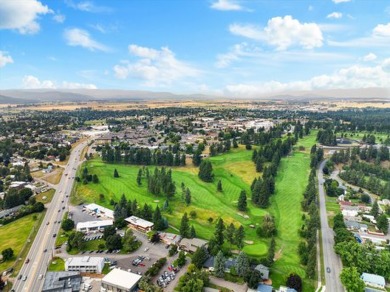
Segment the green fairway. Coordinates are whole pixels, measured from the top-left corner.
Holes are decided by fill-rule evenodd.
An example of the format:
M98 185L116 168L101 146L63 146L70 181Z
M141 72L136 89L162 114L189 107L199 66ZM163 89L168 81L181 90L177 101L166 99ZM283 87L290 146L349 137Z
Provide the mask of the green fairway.
M275 288L285 284L285 281L288 275L293 272L305 278L305 269L300 265L300 261L297 249L300 239L298 232L303 222L302 219L301 202L303 198L303 193L307 184L308 177L310 169L310 148L315 142L315 132L299 141L294 151L293 155L282 159L276 179L276 193L271 199L270 213L274 215L276 220L278 233L276 240L277 247L276 258L272 271L271 277ZM307 287L311 284L305 280L306 287L305 291L311 291L312 287ZM299 146L304 146L306 151L298 151Z
M174 167L172 176L176 184L177 190L175 198L170 203L174 211L170 214L164 213L172 226L178 228L183 213L195 210L197 214L196 218L189 223L195 226L198 237L209 239L214 231L214 225L218 218L222 217L227 224L233 223L238 227L241 223L246 229L246 240L254 243L245 245L244 250L253 256L262 256L267 252L268 240L260 239L256 234L255 229L249 228L249 225L261 222L261 218L268 212L252 206L249 201L247 214L250 218L246 219L235 209L239 194L242 189L246 190L250 199L250 190L249 185L253 178L259 175L255 173L254 165L251 160L252 151L241 149L233 149L227 154L211 157L214 169L215 179L213 183L202 182L197 175L198 169L190 166L184 167ZM136 199L141 204L148 203L154 207L163 205L166 197L150 195L146 188L146 180L143 178L143 184L140 188L135 181L140 166L117 165L105 164L99 158L85 162L90 173L98 175L100 183L96 184L91 183L86 185L78 184L72 198L72 202L76 204L82 202L94 202L112 208L109 204L111 198L117 202L123 193L129 199ZM191 190L192 202L190 206L186 206L181 199L181 191L180 186L182 182ZM217 181L222 180L223 192L217 192ZM113 174L115 168L119 171L120 178L114 178ZM104 194L104 200L99 201L99 194ZM212 224L207 221L211 216L214 220ZM155 167L149 167L152 171ZM235 163L240 164L238 168Z
M31 214L6 225L0 227L0 252L7 248L12 248L14 251L14 258L18 255L26 241L33 227L37 221L31 218L35 215ZM0 264L0 272L12 266L14 260L12 260Z

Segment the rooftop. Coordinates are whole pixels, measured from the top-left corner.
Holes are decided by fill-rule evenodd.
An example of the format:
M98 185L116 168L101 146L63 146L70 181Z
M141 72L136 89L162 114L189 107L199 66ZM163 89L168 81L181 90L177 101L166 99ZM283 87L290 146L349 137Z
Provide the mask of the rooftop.
M74 292L80 291L80 289L82 279L79 272L47 272L45 276L44 284L41 292L50 291Z
M361 279L365 282L373 283L381 286L385 286L385 281L384 277L379 275L367 273L363 273L361 276Z
M128 272L124 270L114 268L111 272L110 272L102 279L102 283L106 283L110 285L114 285L120 287L125 290L128 290L135 286L141 278L143 276L134 273Z
M154 224L153 223L143 219L135 216L132 216L127 218L124 220L130 223L135 225L140 226L143 228L150 228L154 226Z
M67 259L66 262L67 265L76 266L87 266L85 265L91 266L100 265L103 263L104 265L104 258L102 257L93 257L85 256L83 257L72 257Z
M101 227L105 226L109 226L113 225L113 220L102 220L100 221L91 221L81 222L77 223L77 229L88 228Z

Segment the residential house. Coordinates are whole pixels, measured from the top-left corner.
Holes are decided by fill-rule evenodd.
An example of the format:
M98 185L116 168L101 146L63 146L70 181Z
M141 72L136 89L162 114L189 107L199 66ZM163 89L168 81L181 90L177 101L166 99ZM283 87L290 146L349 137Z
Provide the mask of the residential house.
M379 275L367 273L363 273L361 276L361 278L365 284L366 285L371 287L384 289L386 284L385 281L384 277Z

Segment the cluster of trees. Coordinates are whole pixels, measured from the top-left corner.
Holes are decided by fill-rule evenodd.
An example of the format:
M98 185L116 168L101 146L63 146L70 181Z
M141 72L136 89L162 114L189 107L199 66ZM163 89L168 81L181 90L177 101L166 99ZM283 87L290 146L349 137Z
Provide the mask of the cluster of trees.
M339 184L338 181L331 179L326 179L324 183L325 188L327 196L332 197L337 197L343 194L343 189L339 188Z
M147 276L151 276L152 277L157 275L161 269L165 264L167 261L168 260L164 257L159 259L145 272L146 277Z
M274 194L275 188L275 182L274 177L271 173L264 170L263 175L263 179L259 177L260 178L255 178L251 185L252 203L259 207L264 208L268 207L269 203L270 195ZM266 173L270 173L268 176ZM266 168L269 169L271 168Z
M132 148L127 146L125 150L120 148L119 146L115 147L114 149L107 144L103 147L102 152L102 160L109 163L122 163L136 165L145 165L168 166L186 166L186 158L185 153L178 151L174 152L169 150L162 150L158 149L152 152L149 148Z
M370 162L375 162L376 165L379 165L380 162L385 161L390 159L389 149L385 145L378 148L371 146L362 148L360 147L353 147L352 149L342 150L333 154L331 158L332 161L337 164L342 163L346 163L351 161L354 162L358 161L358 158L363 161ZM365 168L368 166L363 166L361 167ZM372 170L374 169L369 169Z
M199 171L198 176L202 181L207 182L212 182L214 179L213 169L210 160L202 160L199 167Z
M97 175L95 174L90 174L87 167L84 167L81 176L81 178L77 177L75 178L78 182L82 181L84 185L90 183L88 182L99 183L99 179Z
M340 255L344 267L349 268L353 267L357 269L359 275L364 272L376 274L383 276L388 280L390 279L390 251L385 249L381 250L376 249L374 244L367 243L363 245L358 243L350 232L346 228L341 214L339 214L334 217L334 230L336 234L335 241L335 252Z
M317 167L319 163L323 160L324 156L324 153L322 148L317 148L316 144L314 144L311 148L311 152L310 152L311 157L310 168Z
M155 195L165 195L168 199L173 197L176 191L176 186L172 179L172 170L170 169L167 171L163 166L161 169L155 168L154 173L150 174L147 168L145 170L145 174L147 182L147 187L149 192ZM138 183L138 178L137 181Z
M230 139L227 139L227 140L219 142L220 143L213 143L209 146L210 156L215 156L218 154L224 153L229 151L231 149L232 145L232 143ZM236 140L234 140L237 149L238 146Z
M368 179L363 171L358 171L351 169L347 169L339 174L340 178L349 183L366 189L376 194L380 195L384 198L390 198L390 184L388 181L385 186L380 179L372 175L370 175Z
M209 284L209 277L208 273L200 268L196 267L193 263L188 266L187 272L179 279L178 285L176 288L178 291L189 292L199 291L203 291L203 288L208 286Z
M260 237L264 237L268 238L276 235L277 233L277 231L274 218L273 216L266 214L268 215L263 216L262 223L256 230L257 235Z
M7 248L3 250L2 251L1 253L3 257L3 261L7 261L12 259L14 255L14 250L11 248Z
M127 200L124 193L118 203L113 202L114 208L114 222L116 227L121 228L127 225L124 219L128 217L133 215L144 219L150 221L154 222L154 230L162 230L168 228L168 222L166 218L162 216L160 208L158 206L154 209L149 205L145 203L141 209L138 204L136 199L132 200Z
M28 188L24 188L19 190L15 188L10 188L12 189L9 189L4 199L3 205L5 209L7 209L12 208L16 206L25 204L33 194L32 190Z
M318 131L317 137L317 141L323 145L330 146L336 146L337 144L336 139L336 135L331 128L326 128L328 129L322 129Z
M314 279L316 270L317 260L317 231L320 225L317 203L317 201L316 167L319 162L318 157L322 155L317 153L322 150L320 149L313 150L312 146L311 166L312 165L311 171L309 177L307 186L304 193L304 198L301 204L303 211L307 212L309 216L303 214L302 219L305 221L300 230L300 234L303 239L298 246L298 254L299 254L301 263L306 266L306 274L310 279Z
M239 249L243 249L244 244L245 233L244 228L241 224L237 229L233 223L226 226L222 218L219 218L215 226L214 236L210 239L208 247L210 254L215 255L221 250L225 240L231 245L236 245Z

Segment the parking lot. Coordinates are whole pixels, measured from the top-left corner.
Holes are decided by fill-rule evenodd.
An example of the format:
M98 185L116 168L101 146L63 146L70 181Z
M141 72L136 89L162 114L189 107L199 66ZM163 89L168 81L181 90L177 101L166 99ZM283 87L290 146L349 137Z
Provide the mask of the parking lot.
M83 211L83 206L81 205L78 206L69 206L69 213L71 214L71 218L75 223L76 224L80 222L93 221L99 221L103 219L103 218L98 217L95 215L91 215L87 213L89 212Z

